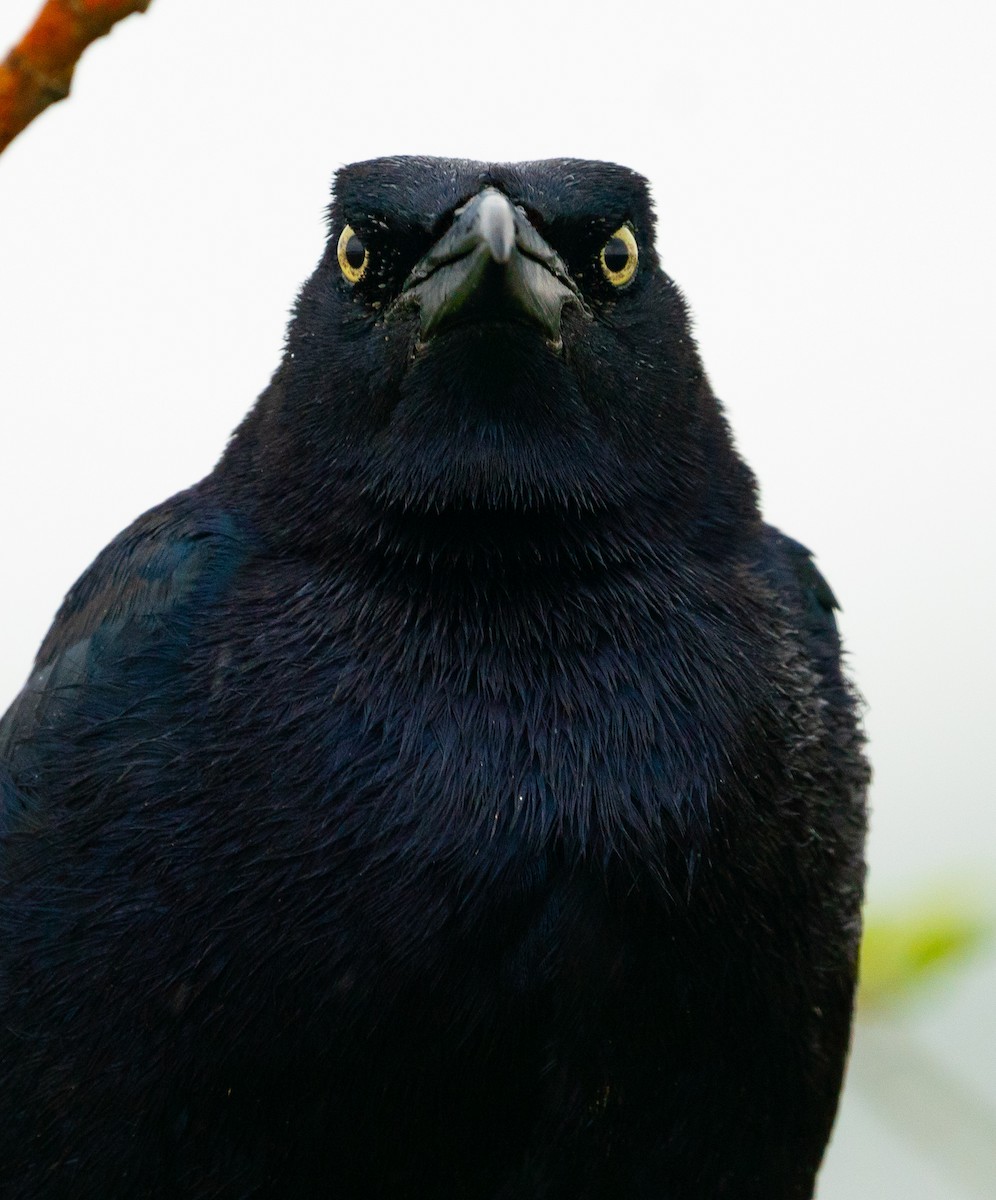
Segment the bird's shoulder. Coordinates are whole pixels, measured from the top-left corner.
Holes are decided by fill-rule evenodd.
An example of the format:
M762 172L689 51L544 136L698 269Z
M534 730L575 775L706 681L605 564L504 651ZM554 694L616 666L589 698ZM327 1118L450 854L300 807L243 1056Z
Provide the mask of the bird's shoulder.
M836 595L814 561L814 555L805 545L783 533L773 526L765 525L762 542L761 570L797 623L812 652L823 660L837 662L840 654L840 641L835 613L841 609Z
M192 633L214 602L223 597L252 544L242 523L193 488L146 512L106 547L68 592L38 653L29 679L0 722L0 759L16 776L37 751L36 738L57 743L61 733L72 739L77 728L97 718L110 696L120 696L124 705L138 693L148 695L164 687L183 662Z
M245 555L246 532L230 513L209 502L202 502L196 492L184 492L145 513L116 537L98 556L69 591L39 651L35 668L45 668L71 647L91 641L99 630L133 620L180 613L191 601L208 599L223 587Z

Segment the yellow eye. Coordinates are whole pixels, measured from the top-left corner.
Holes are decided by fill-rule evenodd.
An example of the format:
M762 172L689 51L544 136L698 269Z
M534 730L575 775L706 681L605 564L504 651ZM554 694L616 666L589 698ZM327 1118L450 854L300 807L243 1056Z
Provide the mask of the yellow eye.
M338 261L343 274L349 283L355 284L363 278L369 262L369 252L351 226L346 225L343 229L338 240L337 251Z
M623 287L631 281L637 269L639 255L636 240L629 226L623 225L611 236L602 248L599 256L601 268L607 280L617 287Z

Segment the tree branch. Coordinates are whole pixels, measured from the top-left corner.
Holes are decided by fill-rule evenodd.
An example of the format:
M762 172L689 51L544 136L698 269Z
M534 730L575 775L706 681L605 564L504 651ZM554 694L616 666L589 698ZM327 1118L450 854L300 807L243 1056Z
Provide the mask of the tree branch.
M50 104L68 96L75 66L86 47L97 38L106 34L121 19L135 12L144 12L152 0L46 0L33 25L0 66L0 152L40 113Z

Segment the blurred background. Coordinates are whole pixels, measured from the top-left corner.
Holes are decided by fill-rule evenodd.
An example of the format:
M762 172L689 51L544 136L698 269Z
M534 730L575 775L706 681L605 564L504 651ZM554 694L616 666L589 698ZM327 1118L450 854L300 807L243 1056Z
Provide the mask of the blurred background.
M661 260L688 295L705 364L761 486L766 517L814 549L839 598L853 673L865 698L874 774L865 986L845 1101L820 1185L823 1200L871 1196L963 1200L996 1195L996 950L993 939L996 790L993 778L996 409L993 378L996 182L993 154L995 7L981 2L783 2L544 3L335 5L323 0L156 0L84 54L69 101L52 107L0 157L0 520L5 566L0 626L0 711L16 693L63 593L99 549L138 513L204 475L277 364L289 306L321 252L329 179L337 164L387 153L423 153L497 160L572 155L620 160L650 177L656 197ZM2 0L0 53L26 30L41 0Z

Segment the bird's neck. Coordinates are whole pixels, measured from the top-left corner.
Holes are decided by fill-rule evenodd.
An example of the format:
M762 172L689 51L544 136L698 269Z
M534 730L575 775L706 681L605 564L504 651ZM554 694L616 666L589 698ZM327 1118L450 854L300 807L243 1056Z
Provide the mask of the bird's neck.
M625 486L607 490L602 498L580 490L566 497L555 488L537 488L515 502L489 503L476 496L455 494L434 507L415 488L406 500L386 495L370 486L369 473L345 456L327 463L282 418L283 408L260 405L245 419L214 476L214 485L251 513L261 538L277 554L300 554L333 571L353 572L371 581L400 578L413 588L444 586L476 599L479 588L520 590L547 580L564 590L622 572L637 573L689 555L713 560L741 556L761 527L753 476L736 453L718 409L710 407L688 452L663 459L652 474L634 475Z

